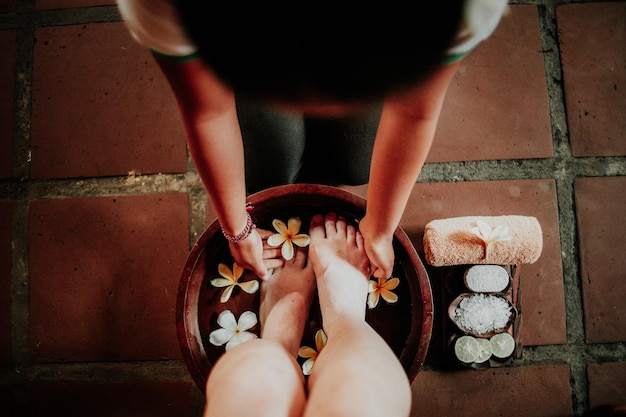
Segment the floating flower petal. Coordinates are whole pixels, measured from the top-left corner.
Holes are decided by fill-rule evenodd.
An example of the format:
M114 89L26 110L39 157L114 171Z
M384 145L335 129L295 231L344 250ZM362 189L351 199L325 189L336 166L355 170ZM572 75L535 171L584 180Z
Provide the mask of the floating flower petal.
M381 296L387 303L396 303L398 300L398 296L391 291L399 285L400 280L394 277L389 279L385 278L380 278L376 280L369 280L369 287L367 303L369 308L372 309L376 307Z
M286 260L291 260L294 255L294 245L301 247L305 247L309 245L310 241L309 235L299 233L301 225L301 220L295 216L289 219L287 224L278 219L273 219L272 224L277 233L270 236L267 241L270 246L277 246L282 245L281 250L282 257Z
M222 327L211 332L209 336L209 341L216 346L221 346L225 344L225 350L227 351L244 342L250 340L257 338L255 334L247 331L257 324L257 318L255 313L248 311L244 312L237 321L230 310L224 310L218 317L217 322Z
M226 265L221 262L218 266L218 273L224 278L216 278L210 281L211 284L216 287L226 287L221 296L220 300L223 304L228 301L235 287L238 286L248 293L251 294L257 291L259 287L258 281L254 280L240 283L239 280L243 275L244 269L235 262L232 270Z
M303 375L310 375L315 362L320 353L326 344L327 340L327 337L325 333L321 328L315 333L315 339L316 349L306 346L301 347L298 351L298 355L306 360L302 365Z

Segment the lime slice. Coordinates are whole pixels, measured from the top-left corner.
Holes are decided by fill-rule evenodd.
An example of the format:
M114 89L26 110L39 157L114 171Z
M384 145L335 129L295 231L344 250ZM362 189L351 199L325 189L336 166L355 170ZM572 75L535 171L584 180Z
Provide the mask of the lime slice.
M492 354L498 358L505 359L512 355L515 349L515 341L512 335L506 332L494 335L490 338L490 342Z
M479 346L479 351L477 359L474 361L477 363L481 363L486 361L490 358L492 354L492 350L490 340L485 338L475 338Z
M465 335L458 338L455 343L454 347L454 351L455 355L461 362L466 363L471 363L476 361L479 355L480 349L479 345L477 341L474 337Z

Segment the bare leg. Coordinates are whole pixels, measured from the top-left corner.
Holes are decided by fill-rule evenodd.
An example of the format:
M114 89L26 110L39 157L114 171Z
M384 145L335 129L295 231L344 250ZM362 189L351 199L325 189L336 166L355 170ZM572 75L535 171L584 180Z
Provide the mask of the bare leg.
M282 269L275 269L270 278L261 284L261 294L260 317L262 328L262 338L279 342L291 356L296 357L315 292L316 284L314 273L311 264L307 262L307 254L305 250L298 248L294 257L291 261L286 261Z
M410 382L399 361L387 344L365 321L365 314L368 283L368 263L363 244L363 238L352 225L347 225L345 219L331 214L324 216L313 216L310 229L311 243L308 255L315 272L324 327L329 340L316 361L309 379L309 399L304 416L409 416L411 403Z
M312 267L307 263L305 250L298 250L293 260L285 263L284 267L275 269L268 280L261 283L261 304L260 308L261 338L244 343L225 353L215 365L210 374L206 389L206 400L205 417L220 416L302 416L306 401L303 372L295 359L315 290L315 279Z

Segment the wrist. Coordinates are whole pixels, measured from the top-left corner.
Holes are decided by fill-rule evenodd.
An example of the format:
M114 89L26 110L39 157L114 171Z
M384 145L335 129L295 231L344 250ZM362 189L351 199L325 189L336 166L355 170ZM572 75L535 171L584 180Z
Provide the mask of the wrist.
M363 218L359 224L359 229L362 234L373 241L381 240L389 238L390 236L392 237L395 232L396 228L391 225L387 225L381 224L384 222L374 221L372 219L372 215Z
M256 227L251 217L250 213L246 210L246 221L245 225L243 229L240 233L234 235L229 233L225 231L222 226L221 229L223 235L229 242L234 243L238 243L248 238L252 232Z

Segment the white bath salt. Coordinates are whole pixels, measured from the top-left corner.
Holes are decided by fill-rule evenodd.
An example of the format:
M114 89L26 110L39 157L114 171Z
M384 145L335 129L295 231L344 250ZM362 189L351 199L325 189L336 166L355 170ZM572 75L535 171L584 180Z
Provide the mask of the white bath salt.
M469 290L476 292L500 292L506 289L509 284L510 280L509 274L505 268L499 265L474 265L467 270L465 274L465 283Z
M512 312L511 307L507 300L501 297L479 293L470 296L461 300L454 313L456 320L462 328L472 331L478 334L484 334L494 330L504 328L508 323L511 317Z

